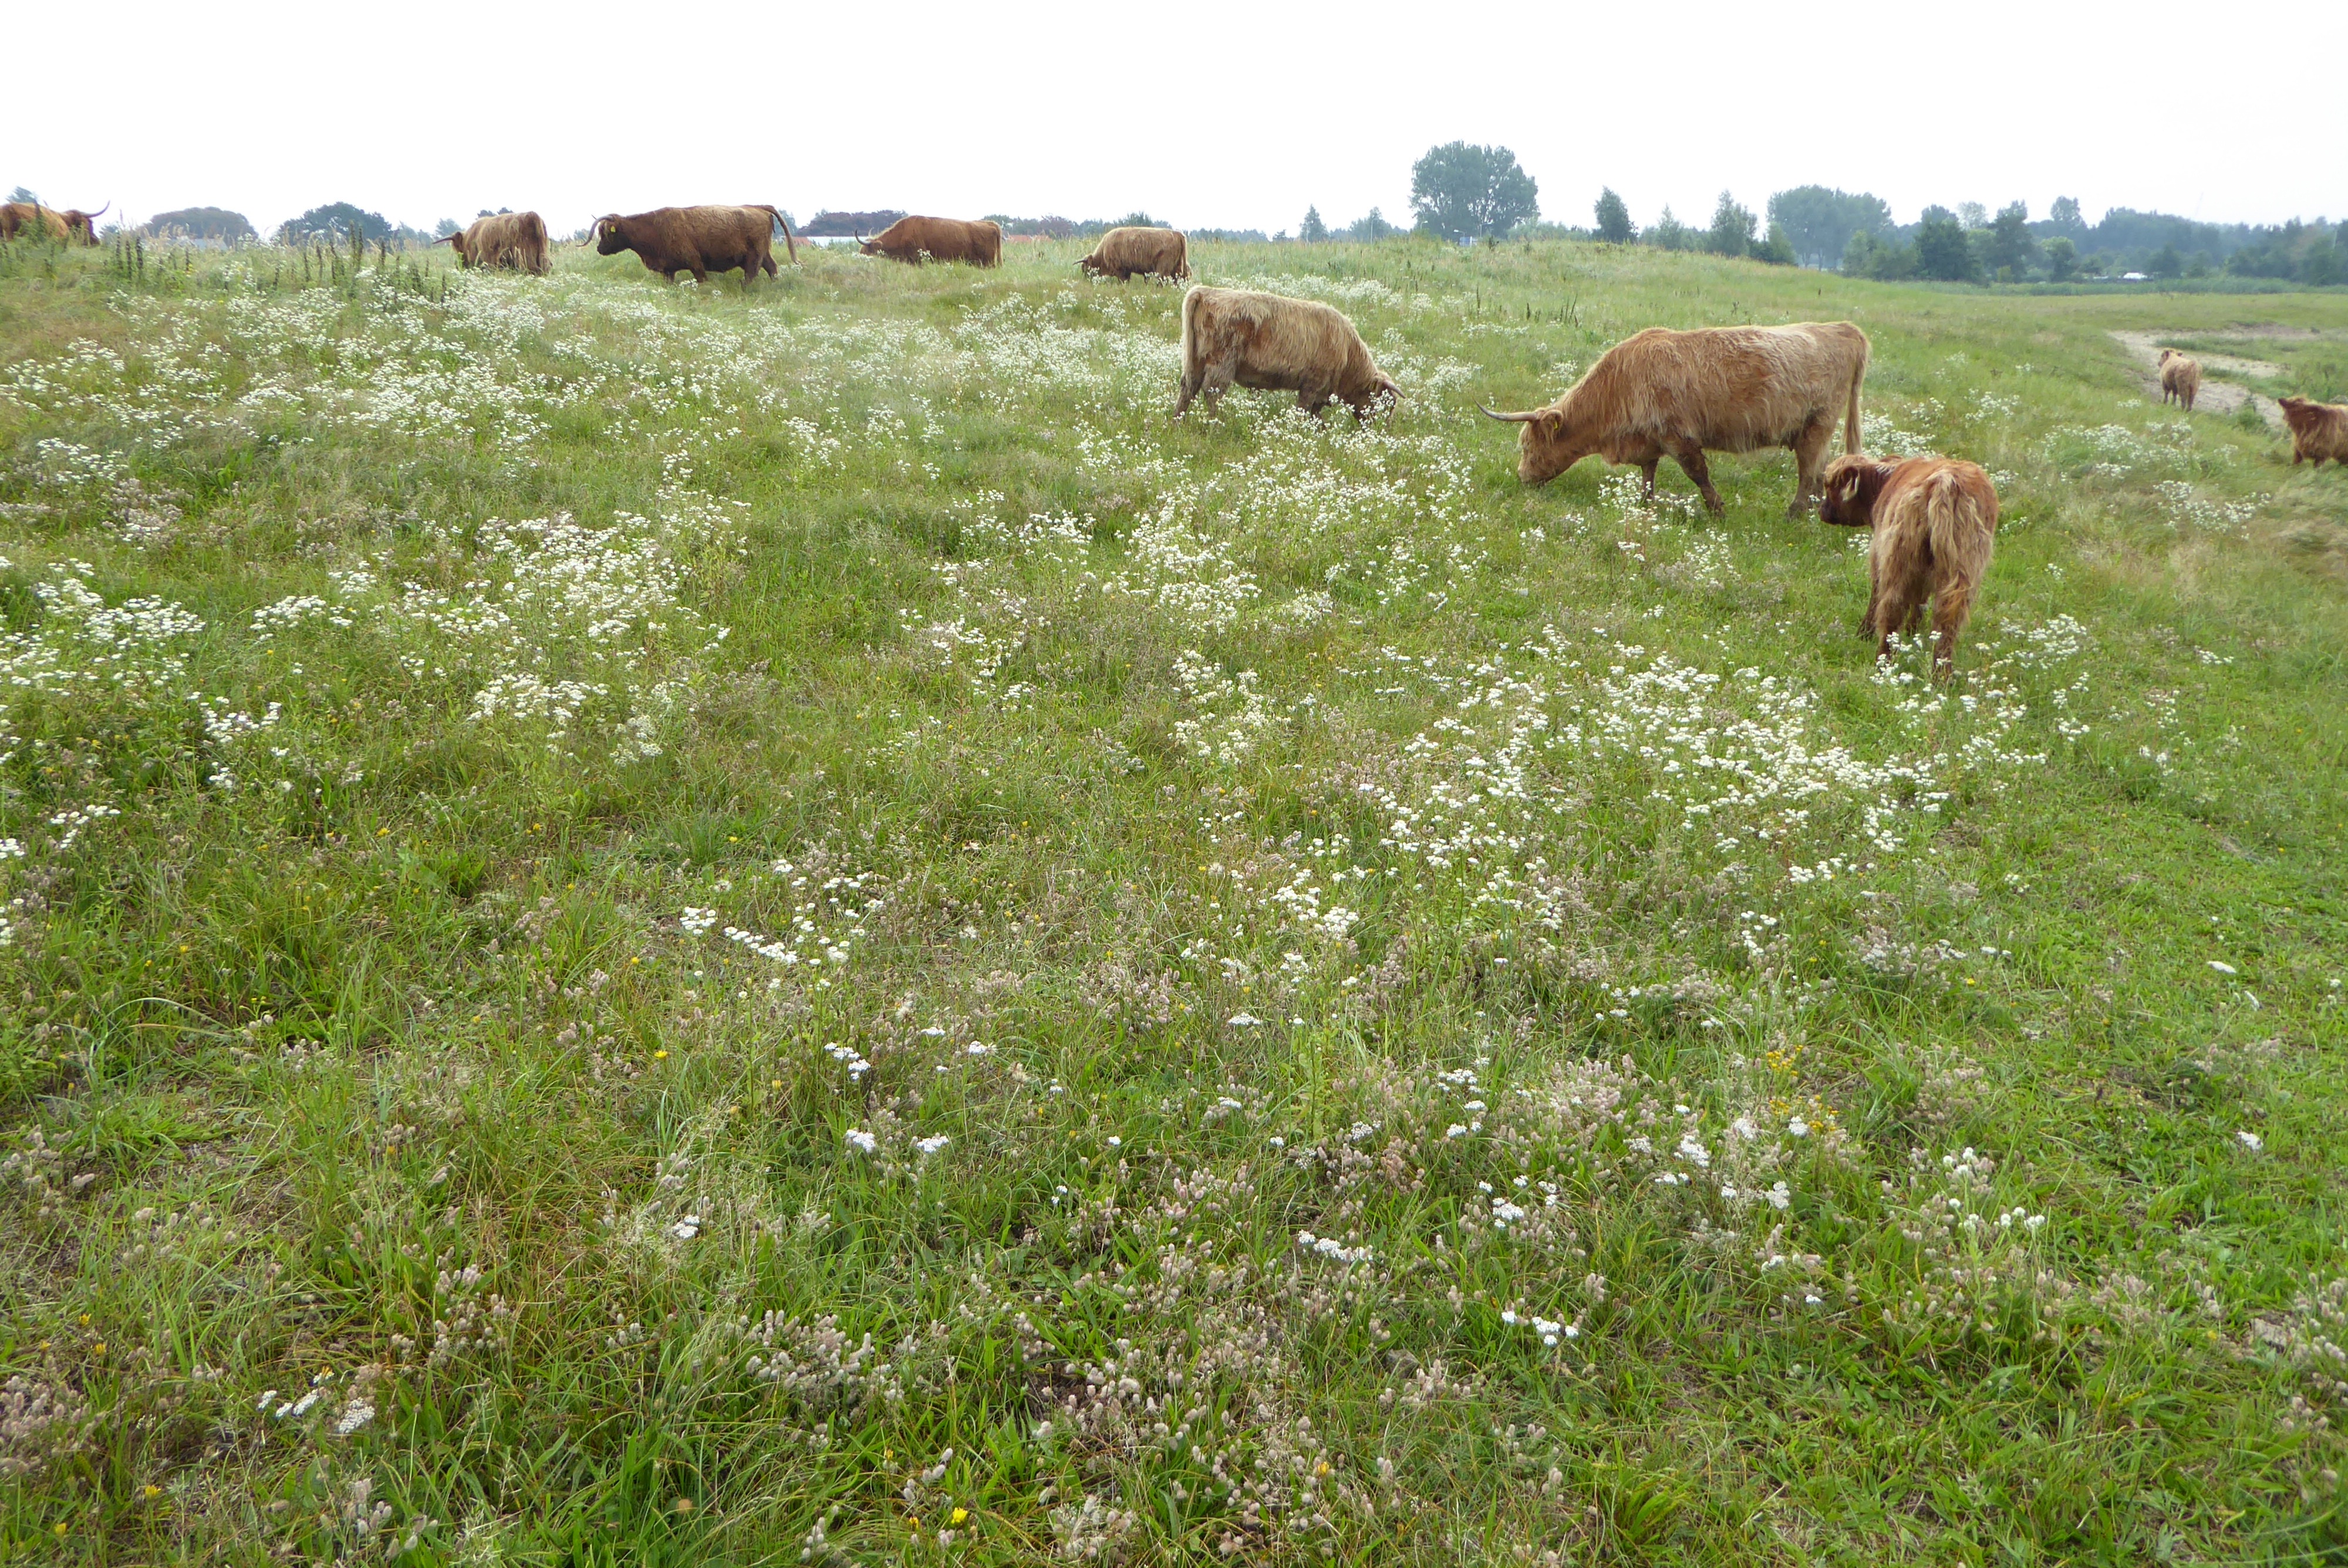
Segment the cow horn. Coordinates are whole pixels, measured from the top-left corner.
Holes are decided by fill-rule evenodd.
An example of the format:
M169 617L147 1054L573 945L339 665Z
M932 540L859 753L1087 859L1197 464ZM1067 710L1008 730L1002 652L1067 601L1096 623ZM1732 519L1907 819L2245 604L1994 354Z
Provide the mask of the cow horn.
M1478 408L1488 416L1498 421L1515 423L1533 423L1538 421L1545 411L1540 410L1519 412L1498 412L1478 404Z

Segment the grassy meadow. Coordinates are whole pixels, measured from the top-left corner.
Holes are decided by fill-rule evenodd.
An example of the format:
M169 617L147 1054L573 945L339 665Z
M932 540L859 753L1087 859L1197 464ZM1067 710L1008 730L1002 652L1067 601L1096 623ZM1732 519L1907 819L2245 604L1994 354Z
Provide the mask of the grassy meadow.
M817 250L774 282L667 288L633 261L564 248L549 280L278 254L0 251L0 1562L1708 1563L2348 1563L2348 473L2302 469L2257 415L2164 411L2114 330L2218 344L2246 325L2321 329L2253 353L2314 379L2348 346L2348 294L2053 296L1895 286L1647 250L1197 246L1200 278L1322 298L1350 313L1406 397L1368 426L1242 390L1175 425L1179 290L1081 281L1075 245L1014 245L1000 272L909 268ZM1946 692L1862 637L1863 538L1786 517L1787 454L1714 460L1730 512L1715 524L1668 462L1657 499L1593 459L1543 491L1517 484L1514 434L1475 410L1540 403L1639 328L1827 318L1869 332L1869 446L1978 459L2005 499L1996 562Z

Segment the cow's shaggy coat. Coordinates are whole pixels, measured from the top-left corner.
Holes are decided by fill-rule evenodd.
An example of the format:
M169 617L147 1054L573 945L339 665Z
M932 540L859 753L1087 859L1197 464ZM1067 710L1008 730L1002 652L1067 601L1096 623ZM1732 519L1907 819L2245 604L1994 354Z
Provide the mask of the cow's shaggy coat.
M64 213L30 202L9 202L0 205L0 241L13 241L26 231L57 241L67 241L70 232Z
M1873 528L1869 553L1871 592L1864 628L1879 640L1878 658L1890 656L1894 634L1911 635L1921 627L1928 600L1932 608L1934 678L1946 681L1952 673L1956 645L1991 561L1999 506L1993 485L1982 467L1962 460L1931 457L1888 460L1849 454L1834 460L1825 472L1820 518L1832 525Z
M1187 238L1178 231L1147 227L1118 227L1102 235L1090 254L1079 259L1077 265L1095 276L1111 276L1124 282L1136 275L1164 277L1177 282L1192 275L1187 258Z
M442 241L450 244L465 267L514 268L534 275L546 275L551 272L547 231L541 217L534 211L498 214L480 218L460 233L444 237Z
M2348 405L2324 404L2296 396L2284 396L2278 401L2292 438L2294 465L2309 460L2319 466L2327 459L2348 466Z
M925 260L993 267L1000 263L1002 239L1001 226L991 220L965 220L923 216L909 216L896 221L880 234L861 243L860 251L916 265Z
M2163 348L2158 360L2163 403L2177 402L2188 413L2194 408L2201 378L2201 368L2199 362L2171 348Z
M1231 385L1296 393L1299 406L1316 415L1332 400L1344 402L1362 418L1382 401L1389 405L1399 396L1396 384L1379 369L1349 318L1327 304L1263 292L1197 285L1187 291L1182 308L1182 373L1175 414L1178 418L1202 395L1211 406Z
M1844 421L1846 453L1860 447L1860 393L1870 353L1866 334L1850 323L1805 323L1780 326L1643 331L1612 348L1570 388L1547 407L1491 415L1521 425L1519 477L1526 485L1542 485L1589 456L1640 466L1650 495L1660 459L1669 455L1694 483L1715 517L1725 511L1703 456L1705 450L1741 453L1778 446L1797 456L1797 485L1788 515L1802 513L1813 499L1835 423Z
M598 219L592 228L599 253L608 255L633 250L647 268L675 282L678 272L691 272L698 283L705 283L710 272L742 271L746 293L758 272L779 275L771 250L774 230L781 228L791 261L796 261L796 244L775 206L762 204L659 209L633 215L609 214Z

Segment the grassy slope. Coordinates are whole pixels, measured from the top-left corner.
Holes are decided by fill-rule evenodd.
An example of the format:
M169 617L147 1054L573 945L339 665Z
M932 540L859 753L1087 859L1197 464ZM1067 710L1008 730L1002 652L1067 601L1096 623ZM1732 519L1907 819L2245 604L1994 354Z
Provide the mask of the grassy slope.
M669 293L630 265L565 253L556 280L458 279L449 295L240 292L220 272L124 287L94 259L16 258L0 280L8 721L0 1039L10 1170L0 1360L16 1377L2 1550L20 1560L262 1559L273 1549L598 1562L1210 1554L1364 1560L2296 1561L2345 1543L2321 1345L2340 1343L2338 1231L2347 487L2245 423L2164 415L2106 331L2348 324L2341 296L2023 298L1885 286L1641 251L1200 246L1201 277L1309 287L1348 307L1411 395L1390 426L1313 425L1251 395L1170 425L1175 292L1069 282L1073 247L1018 248L1001 274L901 271L818 252L778 285ZM2008 519L1953 701L1871 671L1852 540L1783 516L1785 455L1717 461L1727 522L1639 507L1595 464L1529 494L1471 401L1530 404L1640 326L1851 317L1874 337L1869 416L2000 471ZM78 562L106 604L155 595L203 619L201 632L92 622L56 589ZM725 939L729 925L783 940L811 922L788 964ZM489 527L569 512L599 539Z

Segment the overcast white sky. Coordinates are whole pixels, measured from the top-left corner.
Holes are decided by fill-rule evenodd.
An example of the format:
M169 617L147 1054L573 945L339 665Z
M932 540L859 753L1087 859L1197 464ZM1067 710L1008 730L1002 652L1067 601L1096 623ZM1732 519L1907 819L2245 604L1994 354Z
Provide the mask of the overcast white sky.
M1618 189L1643 226L1665 205L1701 223L1724 185L1757 210L1772 190L1814 181L1880 194L1905 222L1928 202L2079 200L2091 221L2109 206L2156 208L2218 221L2348 216L2348 158L2341 148L2348 22L2344 0L2271 0L2246 12L2202 4L1986 0L1960 5L1498 5L1254 4L1240 7L996 0L705 5L627 4L406 5L109 2L12 6L0 188L21 182L60 207L115 202L137 218L183 205L225 205L267 229L312 205L346 200L417 226L502 206L538 209L559 233L602 212L699 201L773 201L804 219L820 207L1113 218L1138 207L1177 225L1293 229L1309 202L1339 224L1372 207L1406 218L1410 163L1431 144L1458 138L1509 146L1538 180L1544 216L1585 224L1601 185Z

